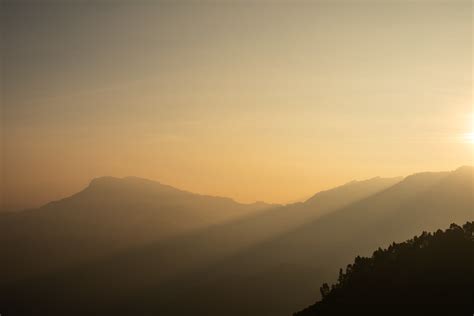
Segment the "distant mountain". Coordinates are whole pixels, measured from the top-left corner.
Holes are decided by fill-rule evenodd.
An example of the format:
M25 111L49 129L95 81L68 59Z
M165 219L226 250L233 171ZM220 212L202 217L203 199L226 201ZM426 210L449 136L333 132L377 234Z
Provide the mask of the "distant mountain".
M453 224L445 231L439 230L432 234L426 232L403 243L393 243L388 248L383 250L379 248L370 258L356 256L354 263L348 265L345 271L341 269L336 283L330 286L326 283L321 286L322 300L300 312L294 314L295 316L342 315L352 314L365 315L472 315L474 311L474 222L468 222L461 227Z
M2 249L2 268L0 272L0 283L36 275L71 265L75 265L122 250L155 242L228 221L272 207L266 203L241 204L227 198L200 195L187 192L149 180L132 177L123 178L103 177L92 180L89 186L79 193L59 201L52 202L38 209L10 213L0 214L0 249Z
M13 284L4 288L4 306L11 306L14 312L26 307L63 314L102 314L119 313L123 315L157 314L172 315L287 315L310 304L318 296L320 283L337 277L337 269L357 255L363 255L380 246L385 246L394 241L405 240L422 230L431 230L457 222L472 220L474 207L474 172L472 167L466 167L450 172L417 174L403 179L375 179L351 183L316 195L305 202L266 210L244 216L226 223L216 224L171 238L162 239L144 246L127 248L120 254L115 254L94 262ZM55 296L61 296L61 302L56 301Z
M280 207L271 208L261 212L250 214L233 221L212 226L193 234L174 240L175 246L182 249L187 244L189 248L196 249L193 259L203 253L207 256L212 252L219 256L230 254L240 250L274 238L309 222L319 217L379 192L399 182L403 178L375 178L363 181L356 181L328 190L320 192L305 202L292 204Z

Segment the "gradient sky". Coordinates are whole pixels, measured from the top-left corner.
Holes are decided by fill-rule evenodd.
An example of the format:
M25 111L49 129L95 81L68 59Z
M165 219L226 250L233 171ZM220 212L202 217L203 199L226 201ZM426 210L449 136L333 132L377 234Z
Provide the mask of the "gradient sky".
M227 196L243 202L261 201L282 203L307 197L318 191L352 180L381 176L399 176L427 170L450 170L474 162L474 146L464 136L473 131L472 1L290 1L150 2L130 1L1 1L1 167L1 188L4 210L35 206L69 195L83 188L94 176L140 176L198 193Z

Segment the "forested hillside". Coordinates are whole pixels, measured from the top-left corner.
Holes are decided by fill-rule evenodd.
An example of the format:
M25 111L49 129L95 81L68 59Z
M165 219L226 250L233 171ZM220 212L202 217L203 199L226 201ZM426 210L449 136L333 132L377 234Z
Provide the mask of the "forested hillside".
M330 286L325 282L320 289L322 300L295 315L299 316L322 315L345 315L352 314L361 315L374 314L385 315L389 314L404 315L432 315L442 313L446 315L471 315L474 311L473 298L474 290L473 286L474 274L474 222L468 222L461 227L453 223L446 231L439 230L434 233L424 233L405 242L392 244L386 249L377 249L371 257L356 257L353 263L348 265L345 271L340 269L339 277L336 283Z

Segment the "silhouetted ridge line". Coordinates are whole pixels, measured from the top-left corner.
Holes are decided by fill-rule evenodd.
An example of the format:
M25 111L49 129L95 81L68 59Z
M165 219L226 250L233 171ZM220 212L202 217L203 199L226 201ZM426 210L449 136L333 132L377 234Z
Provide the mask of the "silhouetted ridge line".
M221 224L272 207L264 203L244 204L236 202L229 198L201 195L183 191L155 181L134 177L119 178L113 177L94 178L82 191L63 199L49 203L37 209L27 210L0 216L0 246L3 250L3 255L9 259L3 262L0 274L0 286L4 283L26 278L73 266L129 249L202 230L212 225ZM25 258L36 258L31 260Z

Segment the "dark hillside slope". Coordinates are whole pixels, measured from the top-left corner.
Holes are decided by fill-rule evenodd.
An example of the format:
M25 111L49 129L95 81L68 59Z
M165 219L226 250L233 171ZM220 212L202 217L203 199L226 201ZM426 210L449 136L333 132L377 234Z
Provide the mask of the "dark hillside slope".
M341 315L353 314L360 315L440 315L473 315L474 308L474 222L468 222L461 227L453 224L445 231L439 230L432 234L426 232L403 243L393 243L388 248L383 250L379 248L370 258L356 256L354 263L347 266L345 273L341 268L337 283L331 285L323 284L320 289L323 299L315 304L294 315L296 316Z

